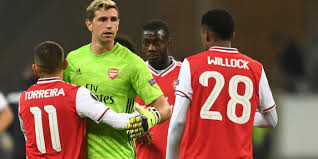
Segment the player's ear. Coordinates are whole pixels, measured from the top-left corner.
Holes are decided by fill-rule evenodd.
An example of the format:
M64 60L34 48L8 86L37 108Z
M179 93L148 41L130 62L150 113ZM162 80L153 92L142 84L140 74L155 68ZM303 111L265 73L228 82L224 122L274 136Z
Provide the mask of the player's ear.
M231 41L234 41L235 37L235 33L234 31L232 37Z
M39 73L38 66L36 64L32 64L32 69L35 75L39 75Z
M211 31L207 29L206 28L206 33L205 31L206 36L206 40L208 43L212 43L210 42L214 41L214 33Z
M208 42L210 41L209 35L209 32L207 28L206 27L202 27L201 30L201 34L202 42L205 42L203 43Z
M63 70L65 70L67 68L68 64L67 60L64 60L63 65Z
M87 25L88 30L92 32L92 21L91 21L88 19L85 20L86 27Z

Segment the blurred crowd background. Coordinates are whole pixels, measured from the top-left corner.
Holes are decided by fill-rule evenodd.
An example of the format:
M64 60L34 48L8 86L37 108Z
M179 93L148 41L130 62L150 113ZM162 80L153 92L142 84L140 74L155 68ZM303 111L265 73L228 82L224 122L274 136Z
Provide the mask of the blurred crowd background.
M202 51L200 36L200 19L202 14L208 10L215 8L224 8L231 12L235 20L236 36L233 46L243 53L263 63L276 102L279 119L278 127L273 130L255 129L253 139L256 153L263 154L264 158L271 159L318 159L318 128L317 124L318 100L318 27L318 0L268 0L264 1L238 0L144 0L133 1L121 0L115 0L119 8L120 18L119 36L130 42L136 54L145 57L141 52L141 25L151 18L161 19L167 22L172 38L169 54L181 61L186 57ZM20 93L36 80L31 71L32 48L38 43L47 40L54 41L62 45L67 53L81 46L90 42L90 34L84 23L84 16L85 10L91 0L36 0L28 1L18 0L14 1L2 0L0 7L0 17L2 21L0 27L0 89L6 96L11 108L15 113L15 120L9 129L0 136L0 159L18 158L19 154L23 153L23 137L19 127L16 111Z

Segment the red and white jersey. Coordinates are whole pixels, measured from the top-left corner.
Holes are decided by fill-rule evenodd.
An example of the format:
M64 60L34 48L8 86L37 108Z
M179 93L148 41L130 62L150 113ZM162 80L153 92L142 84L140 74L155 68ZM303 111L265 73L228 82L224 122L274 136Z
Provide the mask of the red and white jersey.
M28 90L23 92L20 98L19 109L19 115L22 131L24 132L26 140L26 152L27 158L34 159L40 158L55 159L68 159L66 158L82 159L86 158L86 121L85 116L99 123L104 117L109 108L100 103L92 93L84 87L76 86L70 84L62 81L56 77L51 78L42 78L38 80L37 84L31 86Z
M180 154L180 158L193 159L217 158L218 159L252 159L252 130L256 108L260 111L268 111L276 106L263 68L262 64L251 58L238 52L236 48L212 47L208 51L186 58L183 63L180 71L179 82L177 86L176 95L184 96L190 99L191 103L189 107L179 109L188 109Z
M153 142L150 143L152 144L145 145L141 145L136 142L137 158L140 159L161 159L165 158L166 154L167 137L170 120L167 121L154 127L150 129L151 134L152 132ZM163 70L157 70L150 66L148 62L146 62L147 66L148 66L155 80L163 92L169 104L170 104L172 108L175 101L175 95L174 95L178 77L182 62L176 61L171 57L168 57L172 59L172 63L170 66ZM141 105L145 106L145 103L141 100L139 96L137 96L136 101L139 105Z

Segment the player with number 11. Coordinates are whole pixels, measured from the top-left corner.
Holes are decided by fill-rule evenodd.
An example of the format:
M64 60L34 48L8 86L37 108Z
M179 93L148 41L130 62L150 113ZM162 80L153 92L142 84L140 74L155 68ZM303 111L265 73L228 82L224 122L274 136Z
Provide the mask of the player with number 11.
M31 86L28 90L23 92L20 99L19 108L19 116L21 128L25 136L26 142L26 156L30 159L44 158L51 159L85 159L87 150L86 141L86 121L85 116L97 123L101 122L119 130L127 130L128 136L133 137L140 135L144 131L142 126L147 127L147 121L137 113L130 114L124 113L117 113L99 101L97 97L87 89L81 86L76 86L68 83L61 80L63 76L63 69L67 68L67 63L64 59L64 53L62 47L54 42L47 41L41 43L35 47L34 54L34 63L32 66L34 73L39 75L40 78L35 85Z

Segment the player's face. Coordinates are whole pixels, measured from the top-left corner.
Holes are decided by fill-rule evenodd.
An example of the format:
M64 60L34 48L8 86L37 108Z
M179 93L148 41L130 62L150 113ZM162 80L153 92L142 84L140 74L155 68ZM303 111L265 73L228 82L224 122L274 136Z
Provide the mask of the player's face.
M147 59L152 66L161 66L164 60L167 59L167 52L170 41L165 33L161 28L160 30L150 31L145 31L143 32L142 43L142 49L143 53L145 53Z
M95 12L95 17L94 17L92 22L88 22L87 26L88 28L92 33L92 37L96 40L102 42L108 43L114 41L114 39L116 36L118 30L119 24L119 19L117 11L115 8L112 8L105 10L103 7Z

